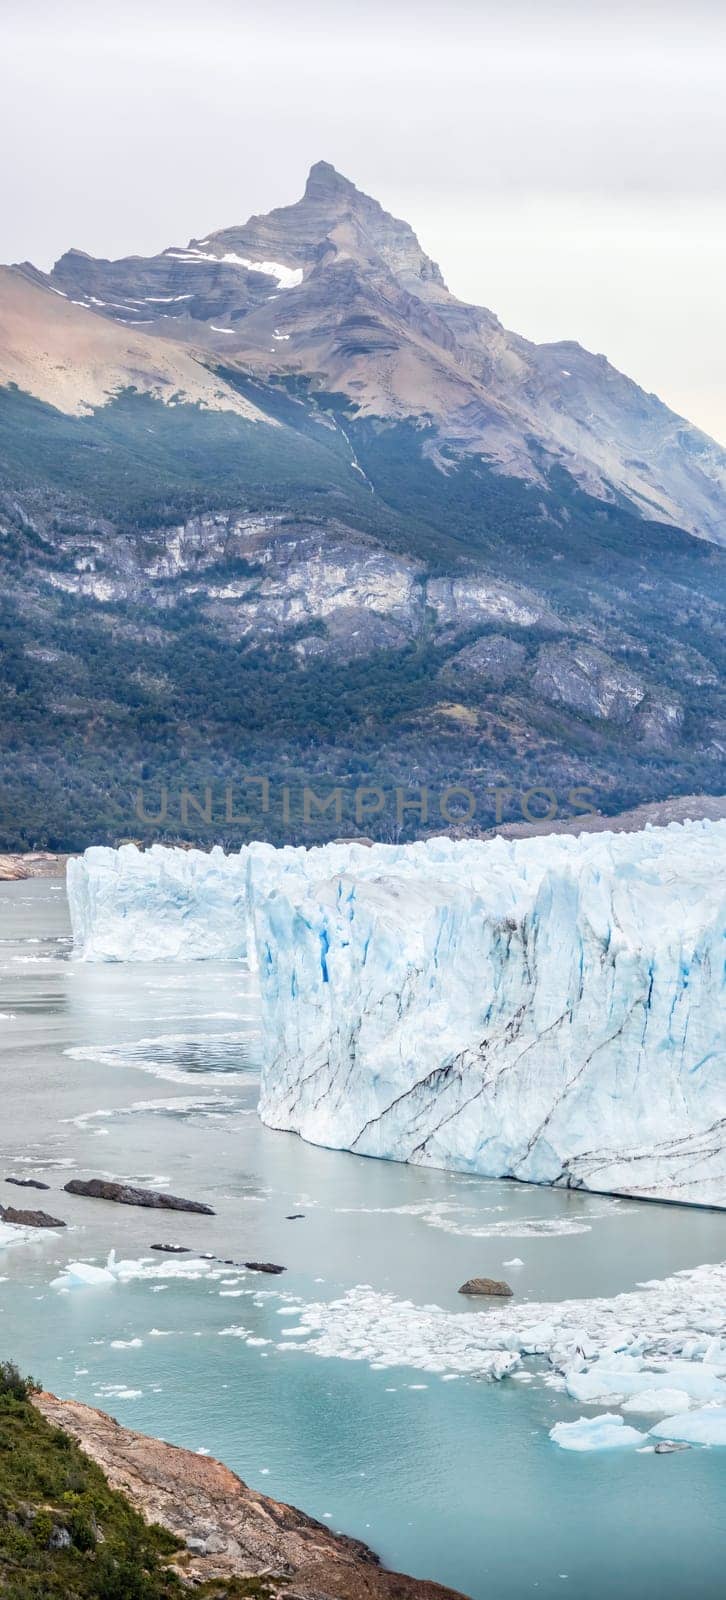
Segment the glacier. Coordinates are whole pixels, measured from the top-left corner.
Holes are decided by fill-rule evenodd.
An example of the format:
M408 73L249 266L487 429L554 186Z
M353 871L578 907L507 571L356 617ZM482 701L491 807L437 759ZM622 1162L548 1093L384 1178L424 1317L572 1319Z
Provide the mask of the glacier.
M227 856L219 846L207 852L154 845L146 852L131 844L117 848L91 846L82 856L70 859L67 866L67 887L75 957L87 961L155 961L244 958L247 952L247 887L245 852Z
M405 847L358 849L345 866L323 848L278 862L266 855L249 856L250 898L263 1012L260 1117L271 1126L295 1131L312 1142L376 1156L498 1177L719 1206L726 1205L726 1043L724 1023L724 971L726 823L686 823L632 834L601 834L484 842L436 839Z
M626 834L552 835L523 840L459 841L441 838L394 846L341 842L310 849L251 844L233 856L161 849L92 850L68 867L75 950L86 959L248 957L257 968L262 1016L261 1118L271 1127L295 1131L313 1143L375 1156L496 1177L726 1207L726 1058L724 976L726 822L696 822Z

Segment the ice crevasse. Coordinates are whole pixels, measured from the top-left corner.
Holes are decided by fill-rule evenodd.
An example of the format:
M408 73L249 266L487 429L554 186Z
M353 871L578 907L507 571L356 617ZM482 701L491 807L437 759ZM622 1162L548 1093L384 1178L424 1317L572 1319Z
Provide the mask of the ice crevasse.
M250 845L237 856L168 851L136 856L140 902L145 861L156 942L175 901L161 856L184 856L195 886L194 907L183 909L184 936L168 927L162 942L195 954L206 922L209 956L254 951L259 974L263 1052L260 1115L269 1126L296 1131L311 1142L365 1154L492 1176L726 1206L726 1052L724 998L726 822L702 822L641 831L487 842L435 839L404 846L331 845L309 850ZM121 943L108 858L123 852L89 851L69 881L76 942L87 955ZM139 926L127 935L129 951L142 945Z

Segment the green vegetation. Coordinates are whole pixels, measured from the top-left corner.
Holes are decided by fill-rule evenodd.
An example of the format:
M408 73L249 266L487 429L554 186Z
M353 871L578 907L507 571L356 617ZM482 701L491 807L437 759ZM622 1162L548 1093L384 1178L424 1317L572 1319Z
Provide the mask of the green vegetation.
M276 428L128 393L87 418L67 417L15 390L0 393L0 849L75 849L128 837L237 844L252 836L306 842L357 829L349 814L341 827L331 812L303 826L300 805L285 819L282 787L394 786L549 787L563 798L574 785L588 785L605 813L672 794L722 791L726 734L726 551L582 494L563 471L535 486L498 475L476 457L465 457L444 474L421 453L428 433L408 423L384 427L301 377L273 385L225 372L224 376L273 417ZM413 555L426 575L486 573L498 582L523 584L560 617L563 635L595 642L684 708L684 725L668 748L646 748L636 732L550 706L531 692L532 670L545 630L499 623L454 633L426 626L417 639L346 660L342 649L299 656L295 631L235 634L235 609L208 605L205 588L243 579L262 584L269 569L255 566L254 549L160 582L142 574L163 551L162 530L204 511L232 516L274 512L284 536L313 531L321 545L373 538L381 550ZM455 696L441 669L460 648L486 632L508 633L526 646L524 666L504 690L457 679ZM135 791L147 785L150 810L162 784L177 796L186 787L201 796L209 783L219 798L211 825L196 813L186 822L178 804L159 826L134 817ZM87 599L66 589L90 547L98 579L142 573L139 601ZM245 826L224 816L224 786L239 785L245 774L264 774L271 783L271 809ZM392 838L390 806L365 831ZM690 653L704 658L705 678L684 668ZM419 823L409 814L394 836L412 836ZM522 820L517 799L504 805L504 819ZM469 716L440 712L453 697ZM369 481L350 469L353 449ZM483 810L475 820L486 828L496 820ZM320 618L303 631L325 635Z
M13 1363L0 1363L0 1595L5 1600L179 1600L190 1591L165 1564L182 1546L166 1529L147 1526L121 1494L111 1489L99 1468L86 1457L68 1434L51 1426L31 1404L32 1380L24 1380ZM206 1600L268 1600L271 1586L263 1579L241 1579L201 1585L192 1592Z

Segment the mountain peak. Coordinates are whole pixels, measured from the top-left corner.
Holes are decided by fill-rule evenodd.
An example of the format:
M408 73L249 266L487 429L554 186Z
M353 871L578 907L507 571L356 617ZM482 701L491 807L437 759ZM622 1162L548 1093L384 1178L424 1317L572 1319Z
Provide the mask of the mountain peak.
M359 193L354 184L346 178L329 162L321 160L311 166L308 176L304 194L304 198L316 200L334 196L349 197Z

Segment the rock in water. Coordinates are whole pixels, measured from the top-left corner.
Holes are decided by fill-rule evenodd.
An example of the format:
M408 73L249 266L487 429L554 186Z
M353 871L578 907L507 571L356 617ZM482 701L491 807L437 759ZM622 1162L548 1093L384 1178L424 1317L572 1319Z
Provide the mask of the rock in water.
M65 1192L84 1197L97 1198L133 1206L181 1211L211 1215L215 1215L214 1209L204 1203L185 1199L164 1193L140 1188L118 1182L95 1179L86 1181L73 1178L64 1186Z
M458 1293L474 1296L488 1296L509 1297L513 1296L513 1290L505 1281L482 1277L468 1279L460 1288Z
M286 1267L272 1263L248 1261L243 1263L244 1267L250 1271L278 1275L285 1271Z
M26 1188L32 1188L38 1190L49 1190L50 1186L44 1182L30 1178L19 1178L11 1176L6 1178L6 1182L15 1186Z
M154 1243L149 1247L152 1251L175 1254L190 1253L190 1247L172 1244L160 1243Z
M22 1210L12 1207L0 1206L0 1221L8 1224L38 1228L62 1228L67 1225L63 1220L55 1218L40 1210Z

